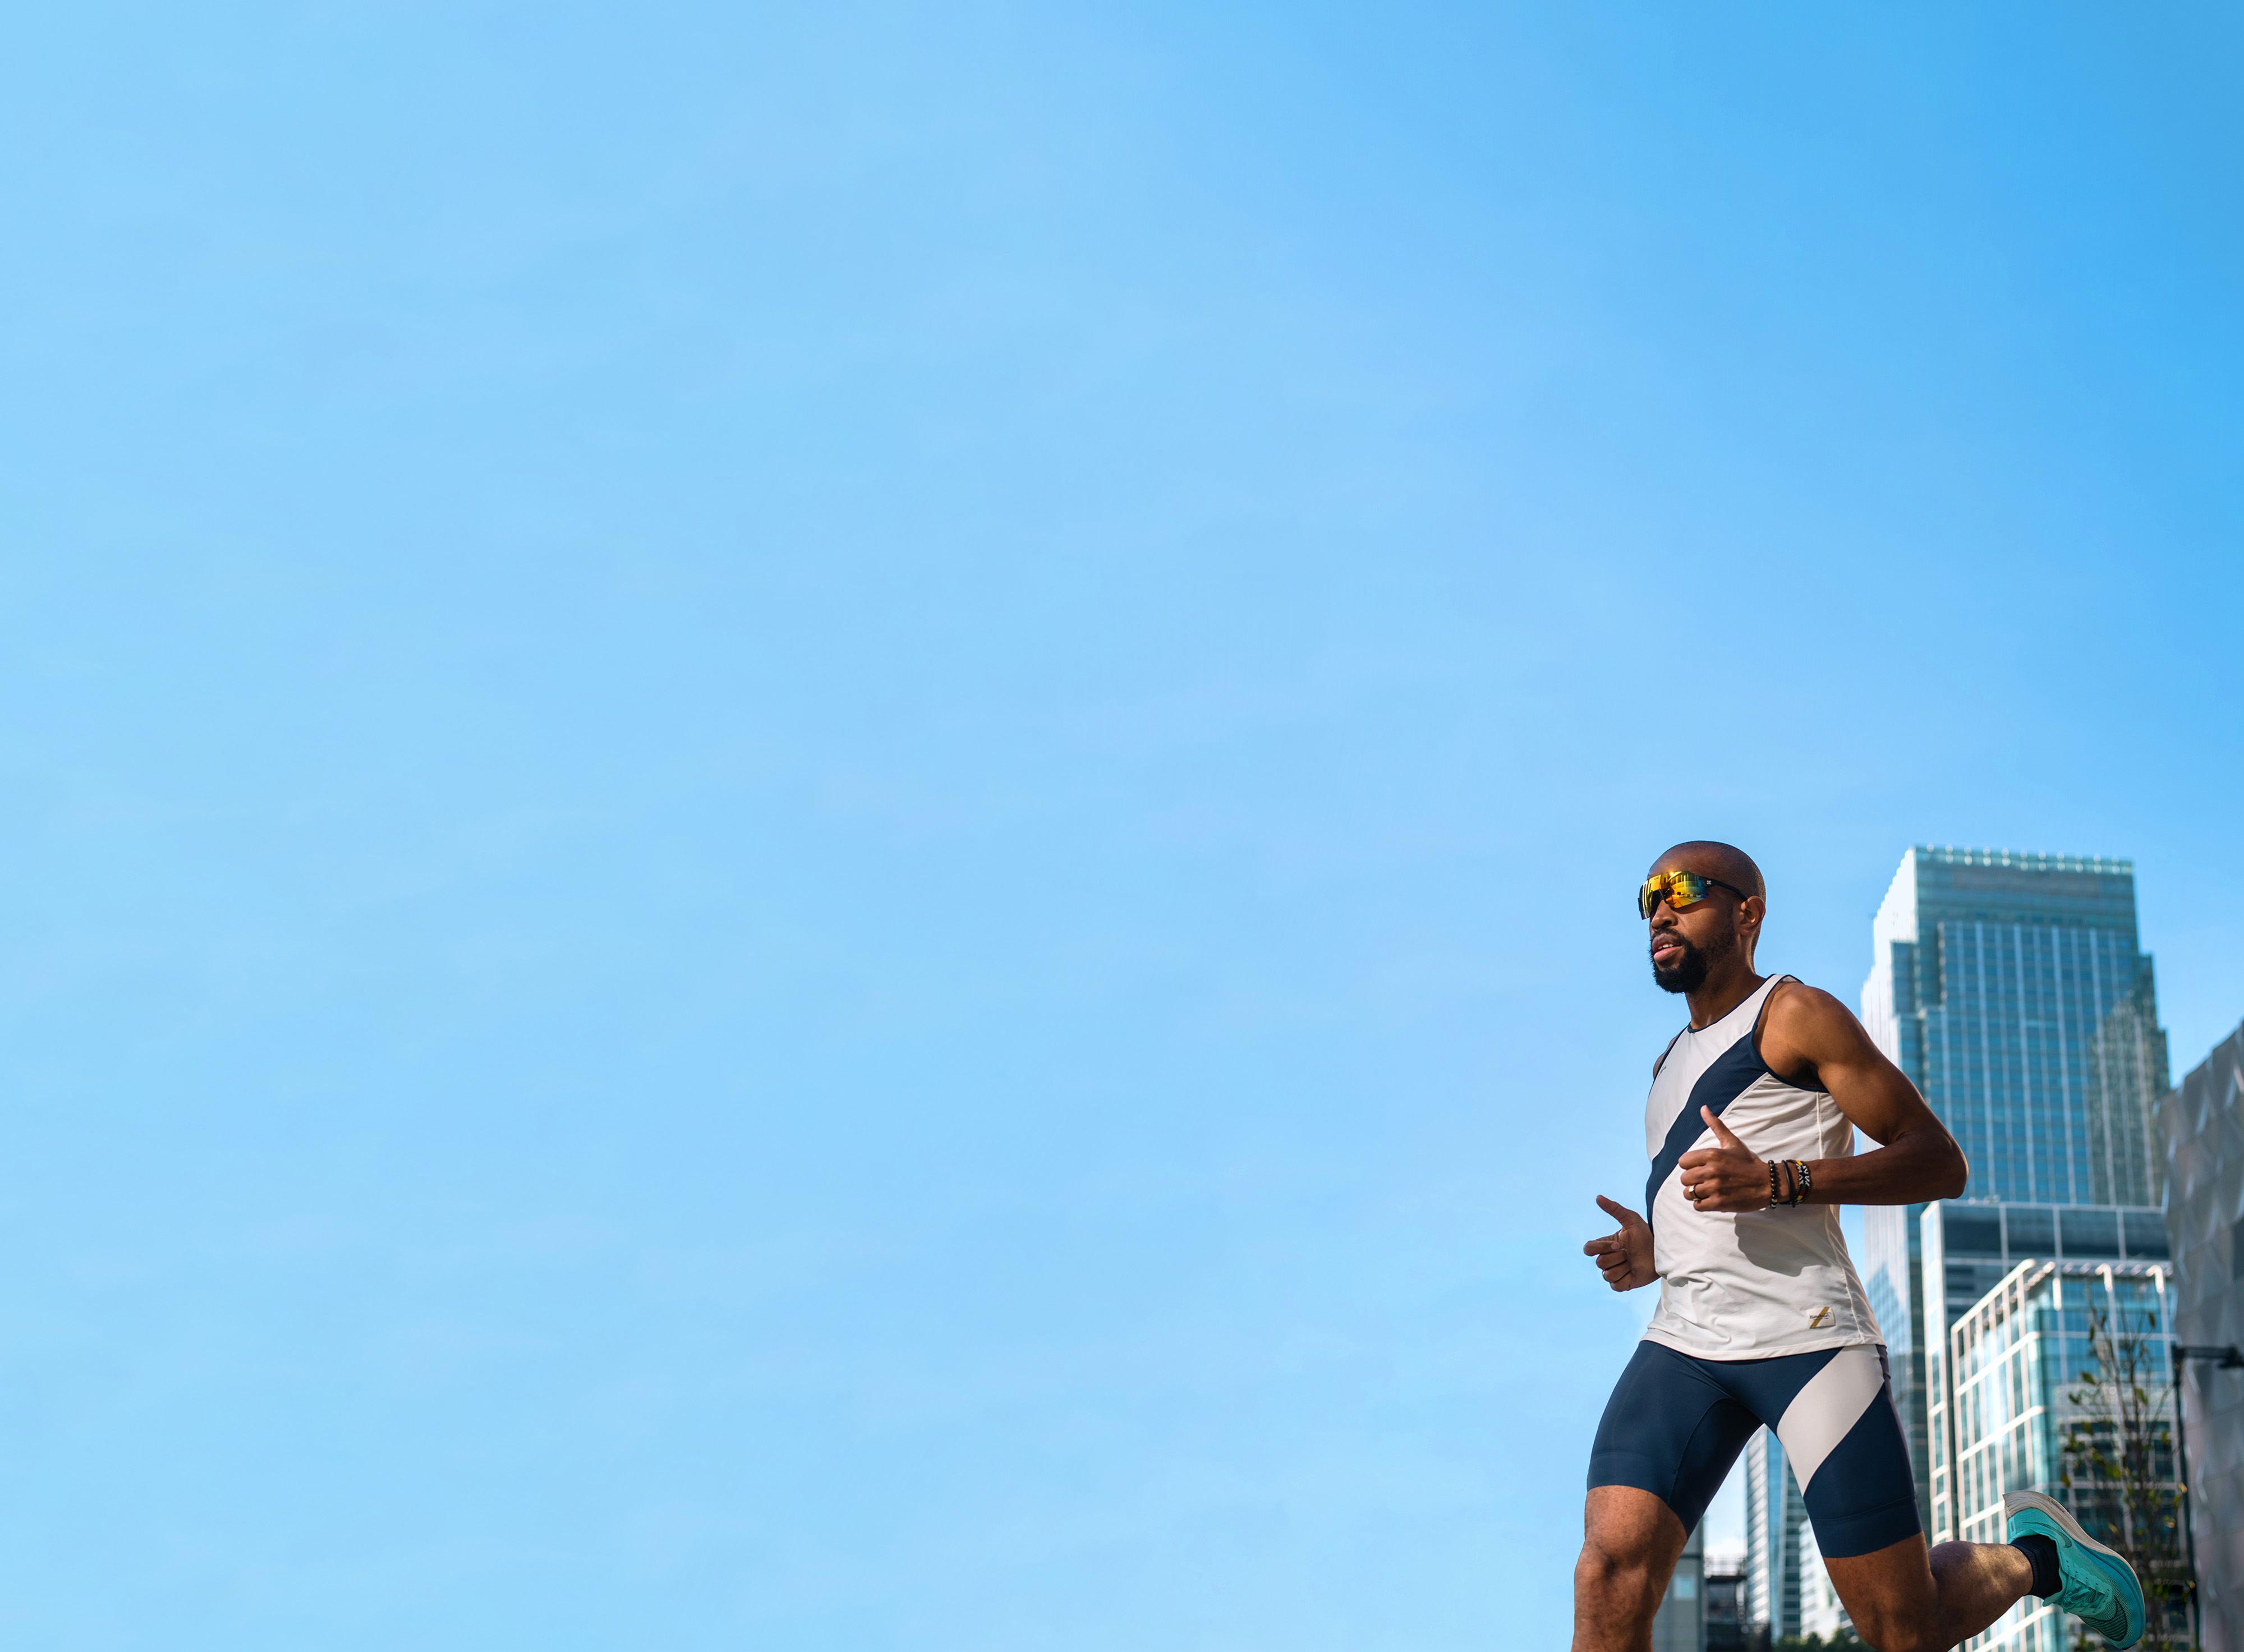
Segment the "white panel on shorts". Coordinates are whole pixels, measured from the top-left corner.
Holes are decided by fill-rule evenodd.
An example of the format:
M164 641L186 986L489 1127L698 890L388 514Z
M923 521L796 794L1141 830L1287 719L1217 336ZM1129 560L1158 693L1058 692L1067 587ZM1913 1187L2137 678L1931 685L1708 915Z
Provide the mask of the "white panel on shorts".
M1860 1345L1841 1349L1797 1393L1777 1423L1776 1433L1803 1493L1819 1467L1882 1392L1886 1377L1877 1348Z

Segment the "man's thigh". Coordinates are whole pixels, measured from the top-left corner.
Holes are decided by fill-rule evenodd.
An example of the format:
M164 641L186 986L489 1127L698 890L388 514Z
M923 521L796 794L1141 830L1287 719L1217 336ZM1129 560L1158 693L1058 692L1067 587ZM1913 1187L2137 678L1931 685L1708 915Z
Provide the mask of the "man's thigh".
M1693 1528L1761 1420L1732 1395L1725 1374L1709 1372L1698 1361L1648 1340L1640 1344L1612 1393L1595 1439L1588 1476L1591 1489L1626 1487L1648 1494L1671 1510L1686 1534Z

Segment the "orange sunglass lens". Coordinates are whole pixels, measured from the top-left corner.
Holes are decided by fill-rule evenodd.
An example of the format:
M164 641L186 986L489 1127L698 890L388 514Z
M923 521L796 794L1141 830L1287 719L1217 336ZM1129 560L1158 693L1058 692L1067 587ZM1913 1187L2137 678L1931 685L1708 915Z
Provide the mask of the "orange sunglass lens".
M1696 904L1705 898L1708 885L1706 880L1689 872L1674 872L1655 875L1647 880L1639 894L1639 916L1648 919L1659 902L1664 898L1673 909L1679 911Z

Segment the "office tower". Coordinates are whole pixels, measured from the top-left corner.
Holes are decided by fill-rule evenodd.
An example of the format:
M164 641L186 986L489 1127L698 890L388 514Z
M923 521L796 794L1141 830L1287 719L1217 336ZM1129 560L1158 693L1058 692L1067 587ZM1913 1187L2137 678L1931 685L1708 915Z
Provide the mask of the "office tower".
M1690 1533L1652 1628L1652 1652L1705 1652L1705 1599L1703 1590L1703 1522Z
M1803 1637L1831 1642L1842 1634L1853 1635L1853 1624L1825 1567L1811 1521L1801 1528L1799 1566L1801 1604L1800 1632Z
M2163 1197L2163 1156L2155 1136L2154 1103L2165 1089L2167 1055L2157 1022L2151 960L2139 950L2131 861L1918 846L1906 853L1873 924L1874 961L1861 1001L1864 1023L1959 1141L1972 1166L1964 1201L2152 1209ZM1942 1334L1949 1298L1946 1281L1928 1304L1922 1275L1920 1207L1869 1207L1864 1214L1863 1282L1890 1352L1893 1383L1918 1473L1921 1512L1931 1522L1926 1348Z
M2166 1098L2161 1113L2170 1177L2167 1216L2179 1272L2175 1336L2185 1344L2224 1347L2244 1342L2244 1026L2240 1026ZM2244 1372L2192 1360L2181 1388L2204 1642L2209 1652L2244 1652Z
M1971 1159L1972 1180L1964 1197L2051 1204L2158 1205L2164 1168L2151 1109L2166 1088L2166 1050L2156 1021L2151 960L2138 950L2132 861L1916 846L1905 855L1874 922L1874 963L1862 997L1865 1025L1924 1094Z
M1747 1638L1767 1646L1801 1633L1800 1547L1807 1515L1801 1492L1776 1434L1766 1427L1755 1433L1747 1446L1747 1556L1742 1613Z
M2004 1541L2005 1525L2001 1500L2007 1489L2031 1488L2054 1494L2062 1484L2065 1425L2081 1413L2082 1373L2092 1365L2086 1337L2092 1312L2117 1334L2142 1338L2146 1369L2162 1375L2170 1363L2172 1264L2164 1262L2112 1263L2030 1261L2022 1263L1950 1329L1947 1356L1953 1372L1952 1402L1935 1413L1935 1433L1952 1433L1957 1478L1954 1527L1934 1534L1934 1541ZM2054 1601L2028 1595L1971 1642L1974 1652L2069 1652L2072 1634ZM2124 1542L2118 1497L2075 1492L2066 1497L2092 1535ZM2187 1632L2187 1619L2168 1628ZM2159 1472L2171 1473L2170 1456Z

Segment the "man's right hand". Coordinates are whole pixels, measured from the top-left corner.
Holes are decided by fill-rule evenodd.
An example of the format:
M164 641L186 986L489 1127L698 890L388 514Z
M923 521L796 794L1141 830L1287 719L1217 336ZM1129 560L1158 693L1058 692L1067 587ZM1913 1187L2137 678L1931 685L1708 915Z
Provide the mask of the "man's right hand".
M1595 1259L1608 1285L1616 1291L1632 1290L1654 1281L1653 1235L1642 1216L1604 1197L1596 1196L1599 1206L1621 1223L1618 1232L1586 1242L1584 1253Z

